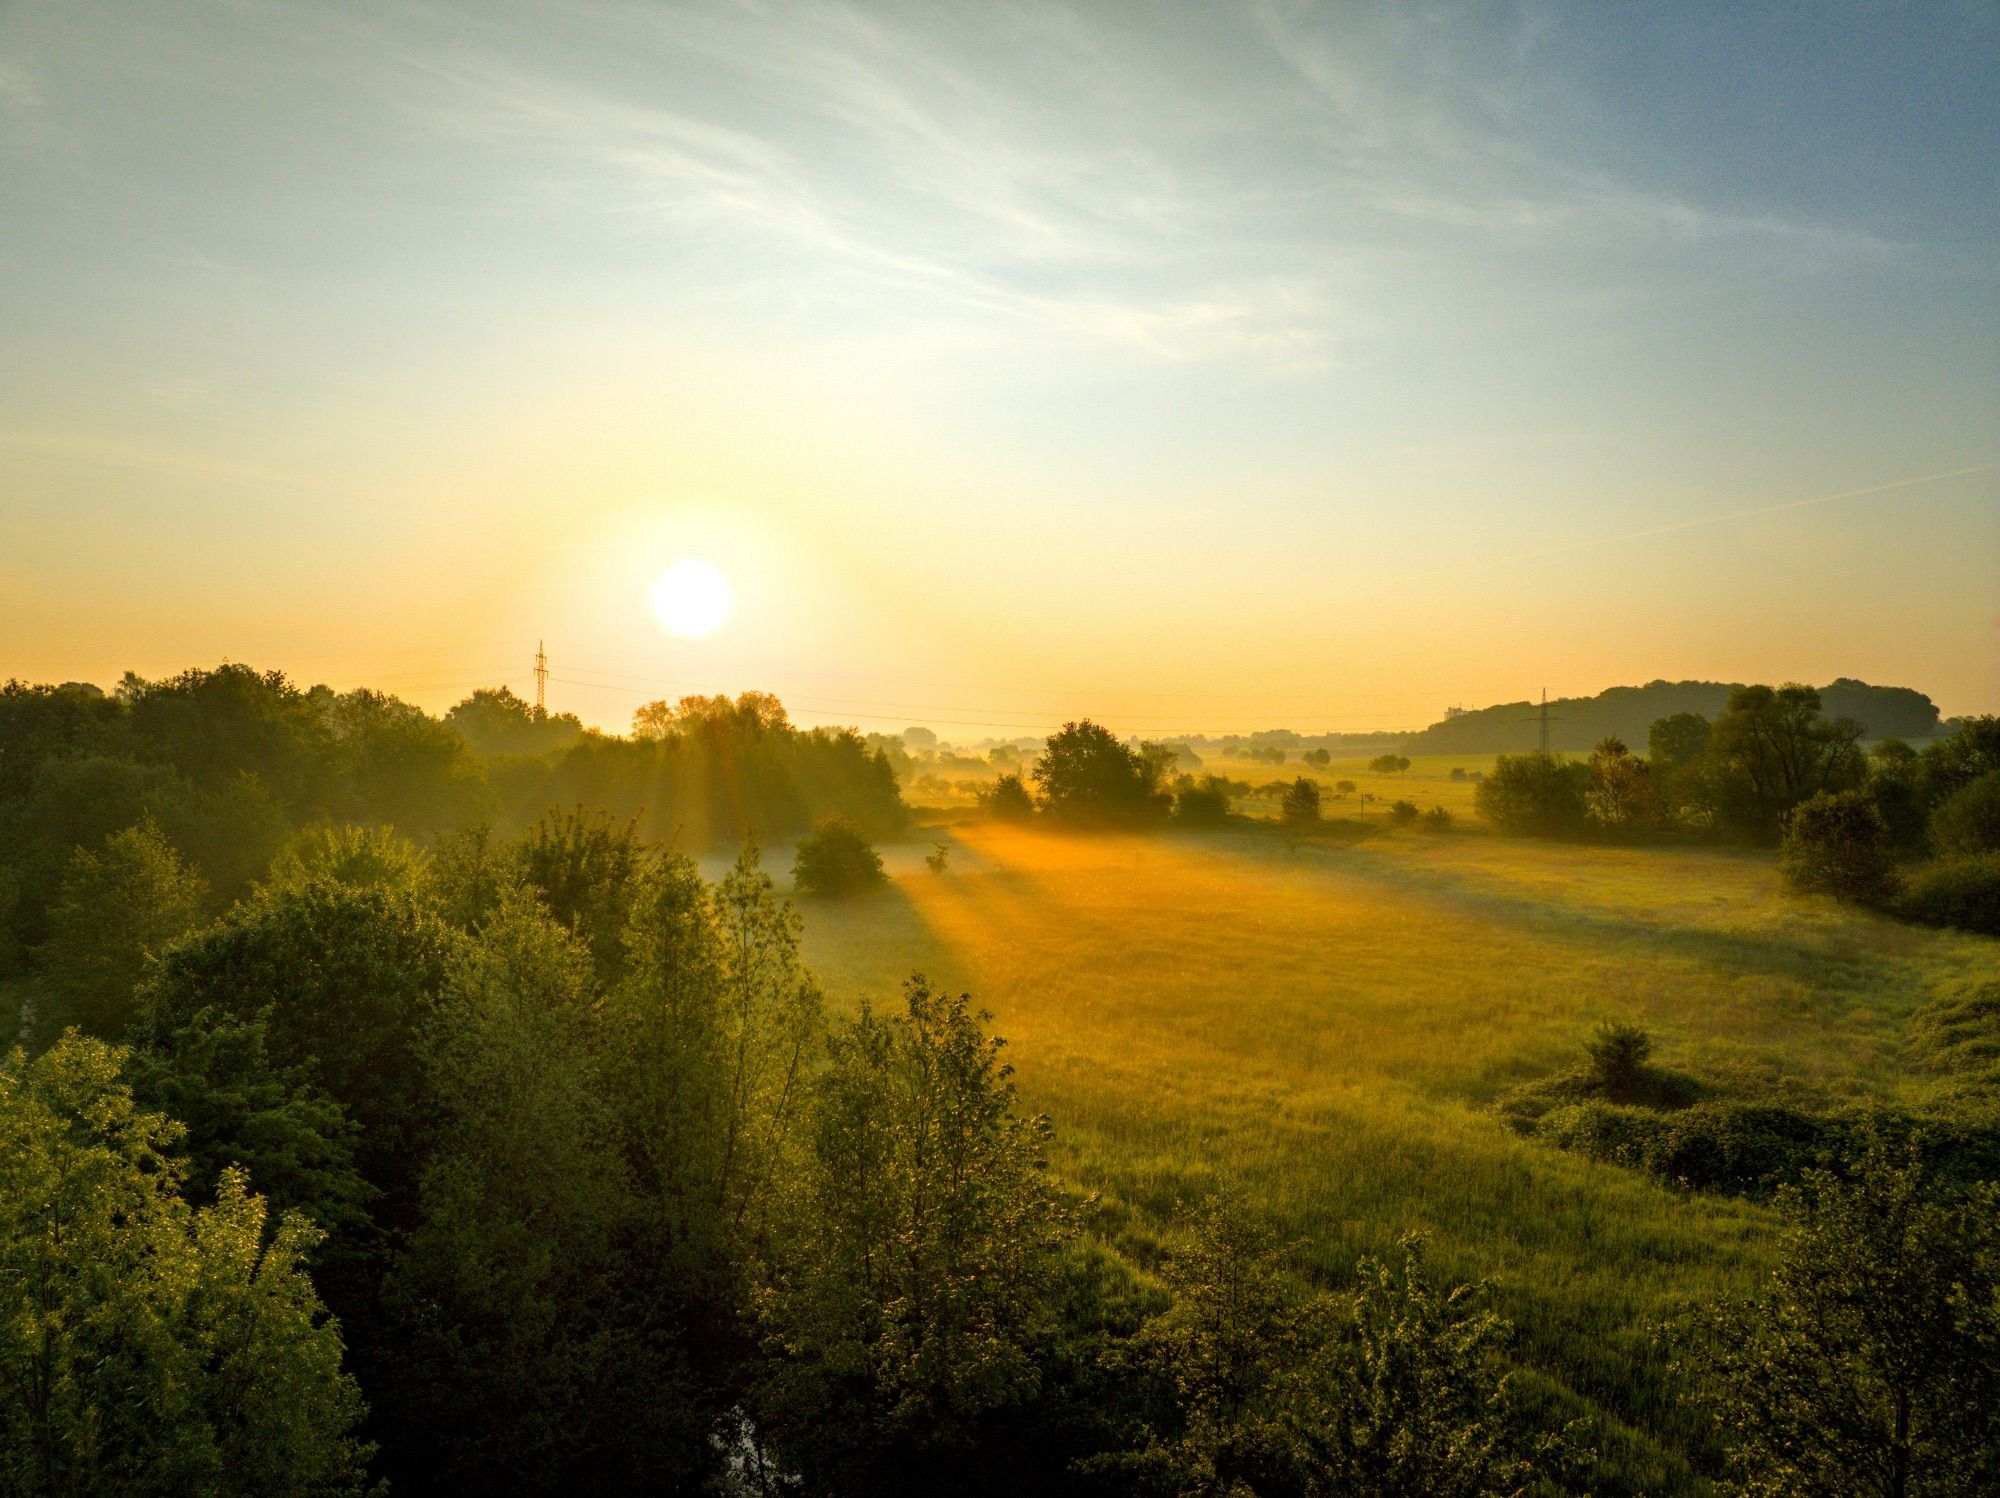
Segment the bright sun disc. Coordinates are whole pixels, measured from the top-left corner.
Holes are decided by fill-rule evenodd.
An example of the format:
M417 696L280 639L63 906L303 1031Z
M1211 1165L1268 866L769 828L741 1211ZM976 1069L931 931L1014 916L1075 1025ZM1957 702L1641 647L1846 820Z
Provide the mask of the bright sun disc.
M697 558L683 557L661 574L648 591L653 612L660 625L671 634L686 639L700 639L710 634L724 622L733 604L733 591L727 579L712 565Z

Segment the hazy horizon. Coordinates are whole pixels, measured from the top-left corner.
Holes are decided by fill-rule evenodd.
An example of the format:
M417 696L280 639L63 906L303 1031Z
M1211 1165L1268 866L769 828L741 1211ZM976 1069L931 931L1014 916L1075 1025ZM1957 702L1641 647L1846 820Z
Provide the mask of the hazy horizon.
M1662 679L1868 681L1928 692L1947 716L2000 708L2000 207L1988 130L2000 31L1992 10L1610 13L1584 6L1187 9L1140 19L1095 8L599 5L557 21L529 6L243 4L9 8L0 24L0 260L13 294L0 343L0 676L101 681L235 658L443 708L480 684L528 690L535 641L549 642L552 706L617 730L646 698L756 688L780 694L802 720L1024 734L1086 713L1131 731L1415 728L1464 707ZM678 556L712 561L735 592L729 616L698 641L656 627L646 590Z

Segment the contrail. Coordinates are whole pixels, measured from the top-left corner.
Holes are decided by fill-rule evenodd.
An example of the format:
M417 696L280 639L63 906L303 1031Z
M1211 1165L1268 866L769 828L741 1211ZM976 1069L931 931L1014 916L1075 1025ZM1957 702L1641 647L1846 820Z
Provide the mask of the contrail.
M1764 505L1612 535L1579 540L1532 553L1524 553L1474 564L1480 568L1540 559L1606 545L1654 537L1752 517L1892 491L1958 477L2000 469L2000 460L1993 460L1966 467L1907 478L1869 486ZM1470 566L1450 571L1474 570Z

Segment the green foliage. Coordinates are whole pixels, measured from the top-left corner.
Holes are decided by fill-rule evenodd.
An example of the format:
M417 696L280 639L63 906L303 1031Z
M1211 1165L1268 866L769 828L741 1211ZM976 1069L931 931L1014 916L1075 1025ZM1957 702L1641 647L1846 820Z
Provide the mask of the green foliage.
M1980 777L2000 770L2000 716L1978 716L1965 719L1953 733L1926 746L1920 757L1920 772L1927 800L1933 805L1941 804L1963 786Z
M1475 789L1475 805L1481 817L1501 832L1517 836L1546 837L1574 837L1584 832L1588 821L1589 767L1557 756L1537 753L1499 756L1491 773Z
M1318 824L1321 816L1321 791L1317 781L1309 777L1302 776L1295 779L1285 791L1280 804L1281 818L1286 824L1296 827Z
M1453 819L1450 813L1441 805L1435 805L1422 815L1421 822L1425 830L1433 832L1442 832L1448 830L1452 824Z
M1040 1388L1039 1350L1051 1334L1046 1294L1072 1226L1047 1173L1048 1123L1016 1115L1009 1071L966 996L940 996L915 977L905 987L904 1013L886 1020L869 1011L833 1037L830 1067L814 1088L810 1155L758 1305L770 1358L757 1397L761 1427L785 1468L802 1472L810 1484L860 1492L899 1487L925 1471L939 1479L995 1413L1034 1399Z
M1031 820L1035 813L1033 796L1017 773L999 775L990 787L982 789L978 796L982 813L996 820L1017 823Z
M607 982L616 976L622 956L622 939L630 909L630 882L639 859L635 822L617 823L607 812L587 812L580 806L570 811L549 811L530 828L514 848L519 878L537 895L554 918L584 942L592 954L600 978Z
M121 1039L134 1012L136 988L153 959L203 920L208 893L200 877L188 871L150 818L107 838L98 852L80 848L73 852L48 917L48 934L34 954L42 986L58 1016L105 1039Z
M1838 792L1820 792L1797 805L1787 818L1780 856L1780 871L1791 888L1863 903L1883 903L1897 890L1894 863L1889 853L1887 829L1873 799L1864 788Z
M1044 751L1033 772L1043 810L1054 819L1078 825L1130 825L1145 822L1167 811L1169 795L1160 788L1158 767L1137 751L1126 748L1109 730L1087 720L1069 723L1047 739Z
M1391 753L1386 753L1372 759L1369 763L1369 769L1376 774L1392 774L1401 773L1409 769L1411 762L1407 756Z
M367 1451L350 1434L364 1413L357 1387L342 1371L340 1331L325 1319L301 1263L319 1235L302 1217L286 1214L274 1227L241 1171L224 1171L212 1207L192 1208L182 1198L171 1150L179 1129L164 1117L138 1110L118 1077L122 1052L73 1033L31 1064L17 1051L0 1069L0 1399L0 1492L27 1495L318 1495L361 1492Z
M1213 774L1206 774L1198 778L1184 777L1176 788L1174 814L1177 821L1189 826L1214 827L1225 825L1229 819L1233 783L1225 777Z
M829 896L850 894L878 886L887 881L882 860L860 829L844 818L832 815L819 821L797 847L793 871L795 887L802 893Z
M264 1024L269 1058L280 1068L297 1068L344 1107L363 1131L357 1153L362 1173L396 1203L406 1200L427 1129L412 1044L420 1022L435 1000L459 940L407 890L353 887L318 880L292 888L269 890L171 949L151 974L143 994L141 1036L149 1046L171 1053L173 1039L204 1009Z
M1899 916L1928 925L1951 927L2000 937L2000 852L1981 855L1937 859L1907 872L1893 908Z
M1682 1364L1725 1443L1738 1492L1781 1498L1986 1494L2000 1484L2000 1314L2000 1262L1992 1226L2000 1209L2000 1188L1990 1184L1963 1191L1942 1188L1911 1155L1899 1158L1879 1143L1864 1156L1850 1181L1819 1171L1778 1196L1790 1224L1783 1258L1763 1293L1747 1300L1711 1302L1678 1337Z
M1388 814L1389 819L1392 824L1399 827L1407 827L1413 825L1418 819L1419 811L1415 803L1405 799L1400 799L1391 804Z
M416 848L390 828L320 823L300 830L289 840L273 862L264 882L273 887L296 887L318 880L354 887L413 888L419 881L423 861Z
M1976 986L1969 991L1941 996L1912 1014L1910 1028L1912 1050L1925 1066L1953 1077L1973 1096L1987 1096L2000 1081L2000 981Z
M476 753L489 756L512 755L535 756L550 755L569 749L584 736L583 724L572 714L542 714L506 687L478 689L447 712L444 721Z
M1819 691L1791 683L1781 687L1753 686L1732 691L1727 707L1714 723L1706 755L1721 825L1743 837L1775 842L1793 809L1821 792L1839 792L1861 784L1866 764L1856 745L1862 730L1853 720L1823 718Z
M1585 803L1591 821L1606 832L1627 834L1649 830L1658 820L1659 795L1648 762L1632 755L1622 740L1610 735L1596 746L1588 761L1590 781Z
M1697 764L1706 754L1711 734L1711 724L1705 716L1694 712L1680 712L1653 721L1648 733L1648 762L1656 773L1679 769Z
M1652 1037L1641 1027L1627 1023L1606 1021L1600 1024L1585 1045L1592 1079L1601 1093L1615 1100L1633 1095L1644 1085L1653 1048Z
M1940 803L1932 813L1930 821L1930 836L1933 847L1942 855L1970 856L2000 852L2000 770L1994 770L1965 782Z

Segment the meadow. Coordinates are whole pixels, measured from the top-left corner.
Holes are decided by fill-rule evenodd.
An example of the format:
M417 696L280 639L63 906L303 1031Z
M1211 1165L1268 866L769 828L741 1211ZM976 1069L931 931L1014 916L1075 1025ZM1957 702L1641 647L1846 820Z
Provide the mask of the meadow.
M892 884L878 896L805 904L807 955L838 1009L888 1003L910 971L973 994L1008 1041L1023 1102L1055 1120L1060 1173L1095 1199L1095 1225L1143 1264L1172 1233L1178 1204L1230 1185L1292 1242L1301 1274L1334 1282L1410 1228L1428 1231L1441 1272L1492 1282L1499 1307L1518 1324L1521 1362L1587 1411L1606 1456L1604 1491L1703 1492L1684 1464L1691 1433L1652 1330L1691 1299L1747 1289L1773 1254L1775 1214L1753 1202L1676 1192L1636 1173L1570 1156L1511 1134L1491 1106L1507 1086L1566 1066L1599 1020L1631 1020L1653 1032L1661 1061L1729 1086L1808 1101L1920 1101L1930 1083L1903 1062L1904 1018L1932 997L2000 979L2000 945L1784 893L1769 854L1524 843L1461 824L1449 832L1385 831L1357 842L1288 844L1259 827L1206 836L1084 837L961 820L931 830L951 847L944 872L927 870L916 846L888 850ZM1467 814L1472 790L1442 763L1383 778L1339 763L1317 773Z

